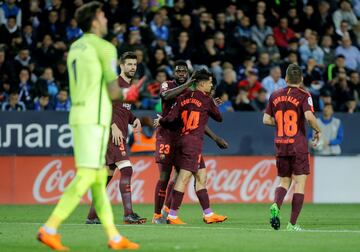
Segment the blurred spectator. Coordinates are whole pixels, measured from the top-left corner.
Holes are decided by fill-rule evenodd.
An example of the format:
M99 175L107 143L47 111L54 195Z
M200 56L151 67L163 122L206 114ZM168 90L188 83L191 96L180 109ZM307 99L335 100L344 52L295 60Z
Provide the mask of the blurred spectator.
M179 27L174 31L173 36L175 36L175 39L172 40L175 40L177 36L178 37L180 33L184 31L188 33L189 37L189 41L190 43L194 43L195 41L195 31L192 23L192 19L190 15L186 14L185 14L181 16L180 23Z
M333 21L336 30L340 29L340 27L341 21L345 20L346 21L349 23L350 27L358 22L357 18L353 11L351 7L351 3L347 0L340 0L339 6L341 7L333 13Z
M14 64L13 66L16 73L17 75L21 69L25 67L30 67L30 64L33 64L32 59L30 55L30 51L29 48L25 47L22 47L17 54L14 59Z
M153 76L156 76L156 72L159 70L163 70L166 71L167 74L171 76L172 74L172 70L167 57L166 53L164 49L159 48L155 50L153 58L150 59L150 62L149 67L151 72Z
M333 86L336 87L332 89L333 93L332 96L335 103L335 110L338 111L347 112L346 102L349 100L353 99L353 96L350 89L346 73L347 72L343 69L339 69L339 71L337 77L335 77L333 81Z
M255 41L260 49L261 48L262 48L264 44L265 39L267 35L272 35L273 33L272 28L266 25L266 20L263 14L257 14L256 17L256 24L251 27L251 39Z
M141 77L146 76L148 80L149 79L152 79L152 75L148 66L146 62L145 61L144 57L144 53L141 49L137 49L136 48L135 53L137 57L137 70L135 74L135 77L138 79L143 78Z
M316 32L312 32L309 37L307 43L302 45L299 50L300 52L302 63L303 64L305 65L309 58L311 57L315 60L317 65L319 66L323 66L323 63L324 53L318 45L318 36Z
M189 35L187 31L181 31L177 39L177 44L176 42L173 46L173 50L174 58L176 60L190 60L192 56L193 50L189 40Z
M165 25L164 24L164 20L160 13L156 13L154 16L153 20L150 23L150 28L155 36L156 39L159 39L167 41L169 37L169 28Z
M220 97L223 93L226 93L228 97L226 97L230 100L233 100L238 92L238 90L236 80L236 74L234 70L230 69L225 69L223 72L223 76L222 80L218 86L217 84L216 91L216 96Z
M18 94L16 91L12 91L9 96L9 100L3 103L2 106L2 111L25 111L26 109L25 104L22 102L18 100L19 95Z
M16 19L15 16L9 16L6 23L1 25L0 28L0 43L6 44L9 48L9 52L14 53L14 50L21 45L22 42L21 31L19 27L16 23Z
M349 85L353 95L354 99L355 100L357 109L359 109L360 107L360 79L359 72L355 71L352 71L350 75L350 81Z
M290 7L287 13L288 23L289 28L290 28L295 32L299 32L303 31L302 27L300 22L301 18L295 6L291 6L293 7Z
M344 20L341 22L340 28L335 31L335 38L338 43L341 43L341 41L344 36L349 36L352 42L352 43L356 45L357 41L356 35L354 33L350 28L348 22Z
M251 101L252 106L256 111L263 112L265 111L268 101L268 96L266 90L263 88L259 90L258 95L255 99Z
M262 84L262 85L266 92L266 98L269 99L270 95L275 91L286 87L286 81L282 78L281 77L281 68L278 66L274 66L271 70L270 75L263 79Z
M48 18L47 22L42 22L40 28L40 38L42 38L47 34L51 36L55 41L61 40L65 40L65 28L62 23L59 22L59 15L57 11L53 10L51 10L48 14Z
M323 111L324 108L326 104L333 104L332 97L332 93L327 89L322 89L320 92L320 96L318 106L318 108L315 107L316 110L319 111Z
M343 36L341 45L339 45L336 49L336 55L340 54L345 56L345 66L352 70L360 70L360 53L359 49L352 45L352 44L351 40L349 36Z
M44 93L39 96L41 97L36 98L34 104L34 110L37 111L44 111L53 110L52 106L50 102L50 97L48 93Z
M14 80L14 71L11 65L7 59L6 56L7 56L5 51L1 46L0 48L0 83L5 80L7 81Z
M60 87L64 88L69 86L68 75L67 67L66 62L65 60L61 60L56 63L56 67L53 73L54 77L54 78L58 83Z
M322 37L321 48L324 54L323 61L323 63L324 67L328 66L328 65L333 63L335 59L335 51L333 48L333 42L331 37L327 35L326 35Z
M25 24L23 28L22 36L22 40L23 46L29 48L30 50L34 50L36 47L37 38L33 30L33 26L32 28L31 24Z
M106 16L108 20L108 24L111 28L116 22L122 23L127 23L131 18L132 5L132 1L128 0L120 0L122 1L116 0L110 0L105 3L104 7L104 11Z
M258 76L260 80L264 79L265 77L269 75L271 67L270 57L268 53L267 52L264 52L260 53L258 62L257 66L258 72Z
M1 104L8 101L9 100L9 96L11 91L11 85L7 82L2 82L0 81L1 84L0 89L0 104Z
M333 117L333 108L331 104L325 104L325 106L321 117L317 118L318 124L321 130L321 137L318 145L314 148L311 144L312 133L309 138L310 138L309 145L310 143L311 147L316 155L341 155L341 149L340 145L342 144L344 131L341 121L337 118Z
M22 10L15 4L16 0L5 0L5 3L2 3L0 6L0 25L2 24L6 24L8 20L11 16L15 17L16 25L19 27L21 27L22 17Z
M53 72L52 68L48 67L46 68L45 68L41 77L37 82L35 85L35 92L37 97L42 96L40 95L46 94L50 97L52 102L54 101L57 94L58 94L59 88L53 76Z
M280 65L283 78L284 77L285 77L286 70L290 64L295 64L299 65L298 58L298 56L297 52L292 51L291 50L286 58L285 56L285 58Z
M284 54L288 45L288 41L293 38L295 38L295 34L293 30L289 28L288 27L288 20L286 17L282 17L279 22L279 25L273 29L273 32L276 44L283 52L282 54Z
M22 102L23 102L26 107L27 111L33 109L34 89L33 83L31 82L30 77L30 71L28 68L24 68L20 70L19 75L19 80L20 80L18 88L17 87L18 93L18 100Z
M247 75L247 77L245 80L241 80L238 84L238 88L241 89L243 89L247 91L248 97L251 101L252 100L256 97L258 92L262 87L261 83L258 80L258 75L257 77L258 72L254 70L250 70Z
M332 17L330 11L330 4L326 1L324 0L322 0L318 2L316 16L315 15L316 20L314 24L314 25L318 26L317 27L316 31L322 33L326 26L332 23Z
M341 54L338 54L335 59L335 64L331 64L329 65L325 74L325 80L330 81L331 81L336 77L338 72L339 72L339 69L345 69L346 73L348 74L350 73L350 69L348 69L345 65L345 56Z
M275 39L273 35L267 35L265 39L265 43L261 51L263 52L267 52L270 56L271 61L274 63L278 63L280 60L280 53L279 49L275 43Z
M232 106L232 104L227 93L224 91L218 96L222 101L222 103L218 106L219 110L221 113L228 112L233 112L234 110Z
M68 42L71 42L80 37L83 33L82 31L78 26L77 22L75 18L72 18L70 21L69 27L68 25L66 28L66 38Z
M57 61L61 58L61 51L56 48L52 38L49 34L48 34L43 37L42 43L39 43L35 52L34 53L34 57L39 67L53 67Z
M68 89L64 88L62 90L61 88L56 98L54 109L57 111L70 111L70 101L68 91Z
M151 10L149 4L149 0L139 0L138 2L138 6L135 6L135 11L134 9L133 15L139 16L141 18L141 22L146 23L147 23L148 19L147 21L148 16L151 12Z
M314 8L312 4L308 2L304 8L304 10L303 14L301 18L301 30L308 29L306 28L314 29L314 25L315 26L315 30L317 30L316 16Z
M249 71L252 70L257 71L257 69L254 62L250 57L246 57L244 60L242 65L240 65L238 70L237 71L237 78L238 80L242 80L245 79Z
M251 105L251 101L249 99L249 92L244 88L240 88L239 91L238 95L237 95L233 104L233 107L235 111L255 111L254 107Z
M310 57L311 58L308 58L306 63L303 68L303 82L306 87L310 87L312 83L322 81L322 73L321 69L317 64L316 60L314 58Z
M209 37L214 35L215 31L215 23L213 19L211 19L211 17L209 13L205 11L204 11L199 14L199 22L195 36L197 45L198 44L202 44L203 43L205 38L209 38Z
M246 16L244 16L240 19L240 23L235 27L235 37L237 37L240 43L243 43L251 39L252 31L251 27L250 18Z

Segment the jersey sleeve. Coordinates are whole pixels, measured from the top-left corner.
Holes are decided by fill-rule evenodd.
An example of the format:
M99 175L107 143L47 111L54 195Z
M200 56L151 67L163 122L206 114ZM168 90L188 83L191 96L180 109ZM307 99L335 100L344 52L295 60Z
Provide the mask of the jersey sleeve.
M118 74L117 71L117 54L116 49L113 45L109 44L107 44L101 51L101 61L103 73L103 77L106 83L109 83L114 80L117 79Z
M169 83L165 81L166 82L163 82L160 86L160 94L161 94L166 91L170 89L169 84Z
M129 112L129 119L128 123L131 124L133 124L136 119L136 117L130 110Z
M218 108L213 99L212 98L209 104L210 109L209 110L209 116L213 119L218 122L222 122L222 117L220 112Z
M307 94L305 98L303 99L302 103L302 107L304 114L307 110L308 111L314 112L313 103L313 102L312 98L310 94Z
M164 117L159 120L160 125L165 125L165 124L174 122L179 116L180 112L180 107L181 97L178 97L176 101L172 107L169 113Z
M265 112L267 114L271 116L272 117L274 117L273 104L273 96L271 95L268 102Z

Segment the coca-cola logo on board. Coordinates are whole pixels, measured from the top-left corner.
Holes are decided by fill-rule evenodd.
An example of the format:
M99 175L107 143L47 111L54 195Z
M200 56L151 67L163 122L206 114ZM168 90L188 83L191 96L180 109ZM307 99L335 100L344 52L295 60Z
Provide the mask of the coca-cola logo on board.
M53 160L45 165L41 170L37 176L34 183L32 192L35 200L40 203L51 203L59 200L67 185L72 181L75 176L75 170L73 169L68 170L62 169L62 160ZM140 160L133 164L132 186L132 198L134 202L144 202L144 185L145 181L139 175L151 166L151 161ZM117 202L121 202L121 197L119 190L118 180L112 180L106 189L111 200ZM85 198L85 200L91 200L91 193L89 192Z

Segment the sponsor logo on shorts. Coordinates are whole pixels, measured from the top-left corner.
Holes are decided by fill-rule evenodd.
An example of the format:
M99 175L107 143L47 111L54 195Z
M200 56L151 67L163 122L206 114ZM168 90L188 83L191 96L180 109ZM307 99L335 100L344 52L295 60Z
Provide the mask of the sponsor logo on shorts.
M160 154L160 159L163 160L165 159L165 154Z
M121 154L122 156L126 156L126 152L124 151L122 151Z

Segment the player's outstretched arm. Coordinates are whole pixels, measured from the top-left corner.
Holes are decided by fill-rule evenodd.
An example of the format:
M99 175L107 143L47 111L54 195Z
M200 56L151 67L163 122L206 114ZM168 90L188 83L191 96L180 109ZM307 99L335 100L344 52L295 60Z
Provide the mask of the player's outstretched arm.
M118 85L118 81L116 80L112 80L108 85L108 92L111 100L116 101L122 101L131 103L135 103L138 99L139 95L139 89L141 85L137 84L138 85L132 85L128 88L120 88Z
M165 91L160 93L161 98L165 100L169 100L175 98L181 94L184 90L191 86L194 81L194 79L189 79L187 82L175 88L171 89Z
M268 114L266 113L264 113L263 120L263 124L270 126L275 126L275 119Z
M220 149L227 149L228 147L228 143L222 138L218 136L207 126L205 128L205 134L209 137L217 144Z
M311 127L315 132L313 136L313 145L316 146L320 138L321 129L320 128L318 125L316 118L312 111L307 111L304 113L307 121Z

